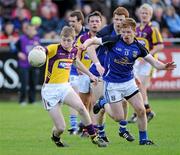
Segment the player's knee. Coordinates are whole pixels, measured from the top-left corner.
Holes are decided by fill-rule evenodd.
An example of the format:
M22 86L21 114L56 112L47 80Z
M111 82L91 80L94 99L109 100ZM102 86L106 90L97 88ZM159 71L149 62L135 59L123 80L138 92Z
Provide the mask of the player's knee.
M114 115L113 118L116 122L118 122L124 119L123 118L123 117L118 115Z
M144 116L146 112L144 107L142 108L137 109L137 115L140 117Z
M82 106L77 109L77 110L80 115L84 115L86 113L86 109L85 106Z
M57 126L56 125L56 129L57 129L59 133L63 133L65 131L66 125L64 124L65 125L62 124Z

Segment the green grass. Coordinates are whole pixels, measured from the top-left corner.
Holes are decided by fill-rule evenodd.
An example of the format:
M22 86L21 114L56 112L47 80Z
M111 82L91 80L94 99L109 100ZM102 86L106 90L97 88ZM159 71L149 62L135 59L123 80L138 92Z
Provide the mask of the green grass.
M156 113L155 119L150 122L148 128L149 136L158 146L138 146L138 132L137 127L134 123L127 126L134 135L135 135L136 141L132 143L126 141L118 136L118 124L114 122L109 118L107 116L106 130L109 138L111 142L107 148L99 148L91 143L88 138L81 138L78 136L72 136L68 135L67 130L63 136L63 140L71 146L68 148L57 148L50 140L51 131L52 123L49 117L47 112L43 108L43 107L40 103L35 105L28 105L23 107L16 103L10 102L0 102L0 154L3 155L57 155L55 154L64 155L97 155L95 154L104 155L119 155L117 154L126 155L180 155L180 117L179 113L180 105L180 100L151 100L152 107ZM68 116L68 109L65 105L63 109L68 128L69 123Z

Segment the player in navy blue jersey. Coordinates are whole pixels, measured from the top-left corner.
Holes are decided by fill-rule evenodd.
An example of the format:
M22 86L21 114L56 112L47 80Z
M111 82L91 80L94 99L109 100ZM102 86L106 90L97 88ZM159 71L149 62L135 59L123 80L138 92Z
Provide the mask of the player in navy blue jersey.
M111 36L113 36L118 35L120 32L120 26L122 22L125 18L129 17L129 14L127 10L123 7L118 7L113 13L113 24L111 24L105 27L95 35L98 37ZM94 62L91 67L90 69L91 73L92 73L97 76L102 76L104 72L104 67L103 70L101 66L104 66L106 69L105 64L106 66L106 52L108 49L104 46L100 46L96 49L96 53L95 50L96 46L90 46L92 47L88 47L87 51L89 51L88 53L91 58ZM103 138L107 142L104 128L105 124L103 119L105 119L104 116L104 110L101 110L99 114L99 109L100 108L96 109L96 103L93 109L93 110L96 115L95 115L97 120L99 136ZM97 86L92 86L93 89L92 90L95 97L95 101L96 99L98 104L98 102L106 102L105 98L103 96L103 80L100 82L99 82ZM127 103L124 99L123 103L124 115L124 119L121 123L120 121L120 126L122 126L123 130L126 128L127 121L126 123L127 116L127 112L128 106L127 108ZM122 135L126 140L131 141L135 140L127 130L128 135ZM97 58L96 56L97 54Z
M81 49L85 49L89 46L93 44L97 44L102 45L108 48L107 57L106 63L108 64L105 68L105 72L103 78L105 81L105 86L104 95L109 104L104 103L100 103L99 107L100 106L105 108L106 111L106 106L109 106L107 113L116 121L119 122L124 119L124 113L122 103L124 97L132 106L136 112L138 118L139 140L139 145L151 145L155 143L148 139L147 130L147 121L145 108L143 104L142 94L140 93L136 84L133 72L133 66L137 58L142 57L158 70L173 70L176 66L173 61L165 64L159 61L154 59L152 55L148 53L148 50L141 44L136 40L135 36L136 26L136 22L131 18L126 18L121 25L121 35L98 38L97 37L87 40L81 47ZM126 135L126 131L123 132L123 129L120 128L119 135Z

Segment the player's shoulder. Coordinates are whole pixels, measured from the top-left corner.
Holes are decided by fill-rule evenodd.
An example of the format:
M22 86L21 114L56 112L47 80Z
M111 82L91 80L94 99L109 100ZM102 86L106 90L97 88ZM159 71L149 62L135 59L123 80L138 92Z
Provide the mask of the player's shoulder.
M113 33L111 32L115 29L114 28L113 24L108 24L110 25L104 26L99 32L98 31L96 36L98 37L102 37L110 34L111 33Z
M59 46L61 44L49 44L47 47L55 48Z
M51 44L47 46L46 45L46 49L49 51L53 51L57 50L60 45L61 44Z
M84 35L82 34L89 32L89 29L83 26L81 31L80 34L80 35Z
M84 40L86 40L91 37L90 36L89 32L88 32L84 33L84 34L80 36L80 42L82 43L86 41Z

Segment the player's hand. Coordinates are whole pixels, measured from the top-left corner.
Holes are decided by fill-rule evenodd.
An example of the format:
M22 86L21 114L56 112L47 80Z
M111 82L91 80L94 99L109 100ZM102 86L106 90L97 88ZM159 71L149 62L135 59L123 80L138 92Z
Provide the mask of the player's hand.
M95 63L97 71L99 72L100 76L102 76L103 75L105 70L103 66L102 68L102 65L98 62L99 63Z
M27 57L23 52L19 52L18 54L18 58L21 60L23 60L23 61L27 59Z
M138 87L142 84L139 78L137 77L135 77L135 80L136 84Z
M176 64L173 62L169 62L165 64L165 70L172 70L176 68Z
M97 77L92 74L90 77L91 81L91 83L92 81L94 85L97 85L99 79L97 78L99 77Z
M43 46L37 45L39 46L35 46L34 49L41 50L45 52L45 48Z
M78 47L79 49L79 50L83 51L87 49L88 48L84 45L86 44L82 44Z
M141 65L145 64L146 61L143 59L141 59L140 62Z

